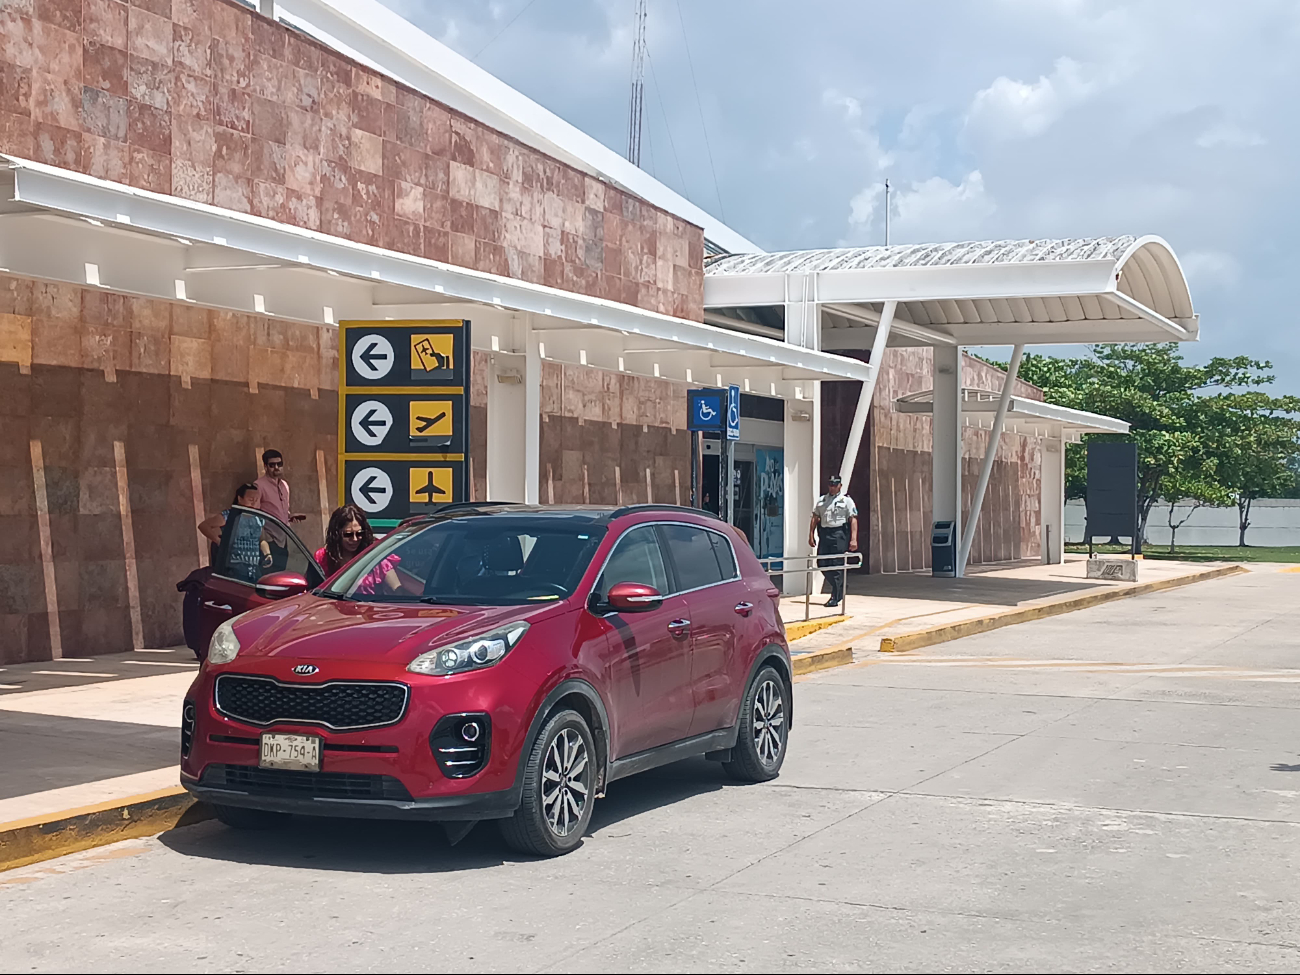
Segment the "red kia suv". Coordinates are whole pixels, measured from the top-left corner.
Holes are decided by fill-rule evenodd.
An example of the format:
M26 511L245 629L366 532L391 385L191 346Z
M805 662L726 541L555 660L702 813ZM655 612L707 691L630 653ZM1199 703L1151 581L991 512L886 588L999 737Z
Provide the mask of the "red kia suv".
M289 528L262 512L234 508L201 602L208 654L183 704L181 783L231 827L261 827L294 813L333 817L412 818L444 823L454 843L479 820L495 819L512 848L538 855L561 855L580 843L597 800L614 779L701 754L738 780L763 781L777 776L785 756L792 713L792 671L775 589L741 534L703 511L665 505L593 506L461 505L405 523L328 580ZM288 550L275 566L265 552Z

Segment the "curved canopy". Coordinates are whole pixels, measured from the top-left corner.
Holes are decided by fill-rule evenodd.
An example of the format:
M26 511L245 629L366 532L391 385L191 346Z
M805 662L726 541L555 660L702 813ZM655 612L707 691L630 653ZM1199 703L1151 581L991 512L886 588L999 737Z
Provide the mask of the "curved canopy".
M872 328L885 301L898 300L896 344L945 344L974 345L1196 340L1198 325L1186 279L1170 246L1160 237L1119 236L1093 239L996 241L842 248L766 254L723 255L708 262L705 279L705 306L716 315L736 309L786 305L796 298L814 302L824 309L824 348L861 348L864 328ZM834 335L837 328L857 332L852 338Z

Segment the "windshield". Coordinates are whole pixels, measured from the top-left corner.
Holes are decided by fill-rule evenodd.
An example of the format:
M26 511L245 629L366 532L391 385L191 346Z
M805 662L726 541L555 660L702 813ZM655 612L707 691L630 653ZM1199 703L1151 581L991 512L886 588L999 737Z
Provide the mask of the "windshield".
M607 529L582 518L490 515L458 517L399 530L361 555L327 586L318 590L320 594L363 601L396 602L422 600L434 603L508 605L554 601L571 596Z

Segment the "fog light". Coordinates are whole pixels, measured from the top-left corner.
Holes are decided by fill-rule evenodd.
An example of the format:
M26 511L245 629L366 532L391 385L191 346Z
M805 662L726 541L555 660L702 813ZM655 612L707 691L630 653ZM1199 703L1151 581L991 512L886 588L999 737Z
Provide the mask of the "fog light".
M461 728L461 736L465 741L472 742L478 740L481 734L481 729L479 724L475 721L467 721Z

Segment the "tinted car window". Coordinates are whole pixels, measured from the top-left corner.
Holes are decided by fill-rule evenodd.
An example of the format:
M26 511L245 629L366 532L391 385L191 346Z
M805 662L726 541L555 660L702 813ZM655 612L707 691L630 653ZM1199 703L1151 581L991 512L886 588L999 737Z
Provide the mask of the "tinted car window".
M669 524L661 526L677 573L678 591L684 591L714 584L734 575L734 565L729 566L725 574L719 564L712 539L714 533L694 526L682 524Z
M645 526L631 529L617 543L597 585L597 591L604 595L615 584L621 582L633 582L652 586L662 593L667 593L669 589L667 574L656 534L653 527Z
M212 566L215 575L254 585L262 576L273 572L288 571L303 575L311 586L319 584L323 577L318 567L295 537L290 537L279 525L264 516L248 510L233 508L226 513L226 520L222 530L222 541Z
M733 579L739 576L733 551L730 540L715 532L708 532L709 536L723 579Z
M584 519L493 515L458 517L397 531L357 558L324 591L332 595L366 601L400 601L418 599L439 603L504 605L558 600L572 594L606 530ZM402 588L395 592L386 581L389 572L394 571Z

